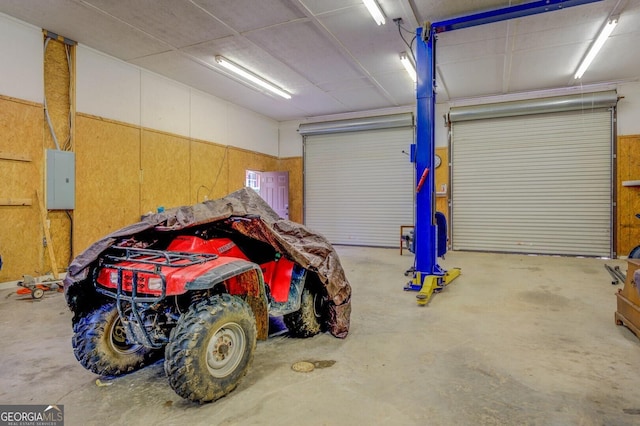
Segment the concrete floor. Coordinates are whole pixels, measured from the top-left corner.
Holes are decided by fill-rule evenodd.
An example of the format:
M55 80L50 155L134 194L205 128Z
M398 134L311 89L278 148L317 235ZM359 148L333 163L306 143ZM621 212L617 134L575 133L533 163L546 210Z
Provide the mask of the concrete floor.
M235 391L217 402L200 406L184 401L169 388L161 362L119 379L105 380L108 386L96 386L96 376L82 368L72 355L70 314L60 293L47 293L43 300L20 299L11 289L0 291L0 336L2 359L0 366L0 404L64 404L66 425L372 425L640 425L640 341L627 328L614 325L615 290L603 264L626 266L625 261L455 252L448 254L443 267L462 266L463 274L425 307L416 306L414 293L402 291L405 270L413 263L411 255L400 256L397 250L336 247L354 290L350 335L343 341L326 334L303 340L279 336L258 344L254 362L247 376ZM335 361L334 365L307 373L295 373L290 366L300 360Z

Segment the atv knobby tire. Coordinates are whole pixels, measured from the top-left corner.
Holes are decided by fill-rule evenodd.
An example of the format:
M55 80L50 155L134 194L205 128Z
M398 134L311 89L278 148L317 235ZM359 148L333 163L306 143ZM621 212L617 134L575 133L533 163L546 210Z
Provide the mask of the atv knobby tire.
M284 315L283 320L288 329L291 336L301 338L311 337L321 332L323 327L323 321L326 308L324 299L319 291L313 291L308 288L304 288L301 298L301 303L299 311Z
M177 394L184 398L201 403L213 401L222 397L233 391L248 370L253 358L256 345L256 325L252 310L246 302L239 297L224 294L214 296L198 303L183 314L175 328L171 331L170 340L165 350L165 371L171 386Z
M114 303L108 303L80 318L73 328L74 332L72 343L75 357L85 368L99 375L108 376L116 376L132 372L157 359L161 352L157 350L150 349L138 344L131 343L127 340L124 328Z

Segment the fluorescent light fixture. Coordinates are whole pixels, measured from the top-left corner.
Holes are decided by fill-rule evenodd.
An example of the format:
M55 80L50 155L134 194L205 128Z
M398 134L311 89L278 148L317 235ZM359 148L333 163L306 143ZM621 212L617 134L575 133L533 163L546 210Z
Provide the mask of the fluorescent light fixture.
M369 12L375 21L378 25L382 25L386 23L385 17L382 11L376 0L363 0L364 5L366 6Z
M407 52L404 52L400 53L400 60L402 63L405 69L415 84L417 81L417 77L416 70L413 64L413 63L407 54Z
M217 55L215 58L216 62L225 68L243 78L265 89L286 99L291 99L291 95L287 92L272 83L267 81L253 73L221 56Z
M614 29L618 22L618 18L617 17L613 18L610 18L607 23L602 29L600 33L595 41L592 45L588 53L584 58L574 76L574 79L580 79L596 56Z

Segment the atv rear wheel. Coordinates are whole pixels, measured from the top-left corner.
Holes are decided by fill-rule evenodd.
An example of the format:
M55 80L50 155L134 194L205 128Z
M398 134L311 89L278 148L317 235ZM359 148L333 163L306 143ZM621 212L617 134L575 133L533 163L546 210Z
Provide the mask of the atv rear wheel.
M171 332L170 340L165 350L165 370L171 386L177 394L184 398L201 403L213 401L222 397L234 390L247 371L252 361L256 344L256 325L252 310L246 302L239 297L223 294L206 299L191 307L180 319L177 325Z
M99 375L116 376L128 373L136 370L158 358L160 352L128 341L125 330L114 303L109 303L102 306L80 319L74 326L74 334L72 341L75 357L85 368Z
M305 287L301 296L301 303L299 311L284 315L283 320L289 331L291 336L301 338L307 338L316 335L322 331L324 317L326 313L326 301L323 296L321 291L312 289Z

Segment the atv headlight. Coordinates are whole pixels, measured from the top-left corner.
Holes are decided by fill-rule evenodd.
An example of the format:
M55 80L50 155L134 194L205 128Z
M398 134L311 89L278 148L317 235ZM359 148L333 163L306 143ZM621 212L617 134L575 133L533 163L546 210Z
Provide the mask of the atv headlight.
M149 278L147 282L147 286L149 290L162 290L162 279L160 278Z
M112 271L111 273L110 271L109 279L111 284L116 285L118 284L118 272L116 271Z

